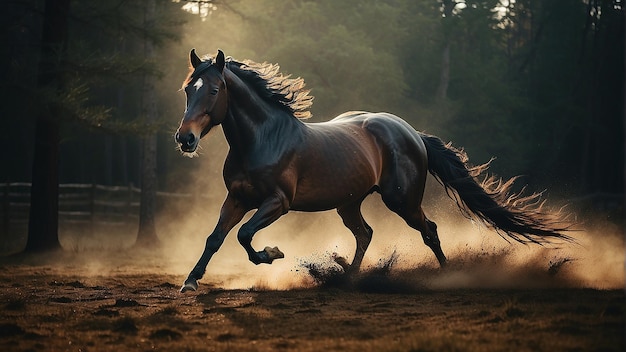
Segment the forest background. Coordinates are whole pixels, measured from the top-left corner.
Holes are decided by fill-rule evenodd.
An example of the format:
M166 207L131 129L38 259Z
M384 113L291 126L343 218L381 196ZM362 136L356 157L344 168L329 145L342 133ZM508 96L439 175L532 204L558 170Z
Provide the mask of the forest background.
M66 31L60 45L47 45L45 34L46 4L54 1L23 0L6 2L0 17L2 39L0 113L2 182L33 182L36 168L59 177L52 182L146 186L144 164L148 153L154 153L155 191L222 194L221 165L227 144L215 131L201 143L200 158L185 159L175 147L173 136L186 102L179 86L188 71L189 49L213 55L218 48L234 58L281 64L281 72L303 77L315 98L310 122L322 122L348 110L388 111L404 118L415 127L465 148L474 165L496 158L490 171L504 177L523 175L520 186L529 185L529 191L549 190L549 197L566 200L588 200L591 207L601 208L613 223L623 221L624 161L624 10L622 1L594 0L509 1L495 0L436 1L392 0L367 1L297 0L222 0L205 3L163 0L138 1L126 0L100 1L66 0ZM58 160L51 168L36 162L39 138L35 131L43 115L57 127ZM43 71L53 75L54 86L42 83ZM205 6L205 16L180 10L183 5L193 11ZM154 138L155 152L145 148L147 136ZM43 135L56 133L54 129L42 128ZM156 217L165 206L156 203Z

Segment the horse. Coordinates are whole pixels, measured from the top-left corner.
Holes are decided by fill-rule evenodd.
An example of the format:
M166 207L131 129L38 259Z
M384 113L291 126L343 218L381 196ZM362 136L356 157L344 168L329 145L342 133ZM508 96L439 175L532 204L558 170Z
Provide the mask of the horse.
M424 242L433 252L440 265L445 266L447 260L441 248L436 223L427 218L421 206L428 171L436 178L463 213L479 220L494 229L501 236L518 242L543 244L556 239L572 240L565 232L569 227L552 214L543 210L540 192L524 196L524 191L511 192L514 177L508 181L484 174L490 162L470 167L466 153L435 136L416 131L411 125L393 114L358 111L346 112L324 123L305 123L313 98L305 87L303 79L283 75L276 64L254 62L250 60L238 61L230 57L226 58L220 49L215 56L205 56L202 60L192 49L189 55L190 70L181 88L186 93L186 108L174 139L183 155L195 155L200 140L215 126L221 125L230 149L223 165L223 180L228 191L215 228L207 238L203 253L180 289L182 293L196 290L210 260L223 243L230 230L238 224L247 212L257 209L250 219L240 227L236 236L253 264L270 263L285 256L278 248L268 246L257 252L251 244L254 235L290 211L314 212L335 209L356 240L356 250L351 263L344 265L346 274L357 274L373 234L372 227L363 219L360 206L368 195L378 192L387 208L399 215L412 228L420 232ZM477 178L485 175L482 182Z

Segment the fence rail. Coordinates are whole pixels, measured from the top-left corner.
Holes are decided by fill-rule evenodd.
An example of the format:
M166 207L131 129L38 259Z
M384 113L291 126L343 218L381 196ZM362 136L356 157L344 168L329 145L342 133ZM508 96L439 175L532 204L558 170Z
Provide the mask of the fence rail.
M131 184L127 186L108 186L96 184L84 184L71 183L59 185L59 229L70 226L84 226L86 230L90 227L115 226L138 226L140 199L141 190ZM30 196L31 184L23 182L15 182L11 183L0 183L0 193L2 197L2 233L7 234L24 232L28 225L30 205ZM157 192L157 201L161 203L189 198L203 197L190 194L181 193Z

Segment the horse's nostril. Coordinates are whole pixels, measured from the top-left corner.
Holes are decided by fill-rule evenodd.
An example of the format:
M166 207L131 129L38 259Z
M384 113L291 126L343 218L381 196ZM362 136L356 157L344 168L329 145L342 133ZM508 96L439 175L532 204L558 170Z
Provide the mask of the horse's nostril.
M175 133L175 138L176 142L186 147L190 147L194 145L196 141L196 137L193 133L181 134L178 132Z
M193 133L190 133L188 136L187 141L187 145L191 146L192 145L193 145L195 141L195 137Z
M177 131L174 136L177 143L181 151L187 152L191 152L195 150L199 141L199 137L192 132L183 132Z

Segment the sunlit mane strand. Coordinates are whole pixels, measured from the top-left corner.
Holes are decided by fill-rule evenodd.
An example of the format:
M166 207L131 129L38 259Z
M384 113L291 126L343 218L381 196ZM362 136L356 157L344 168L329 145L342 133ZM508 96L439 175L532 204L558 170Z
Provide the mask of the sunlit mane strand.
M262 87L270 97L288 107L295 117L301 119L311 118L311 114L309 110L312 105L314 97L310 95L310 90L304 88L305 84L304 80L299 77L291 79L291 75L283 75L279 70L279 65L265 62L263 63L257 63L250 60L244 60L242 64L232 60L229 68L235 66L245 72L251 72L257 77L255 86L259 87L258 83L262 83ZM249 83L255 83L254 80ZM239 76L243 79L246 78Z

